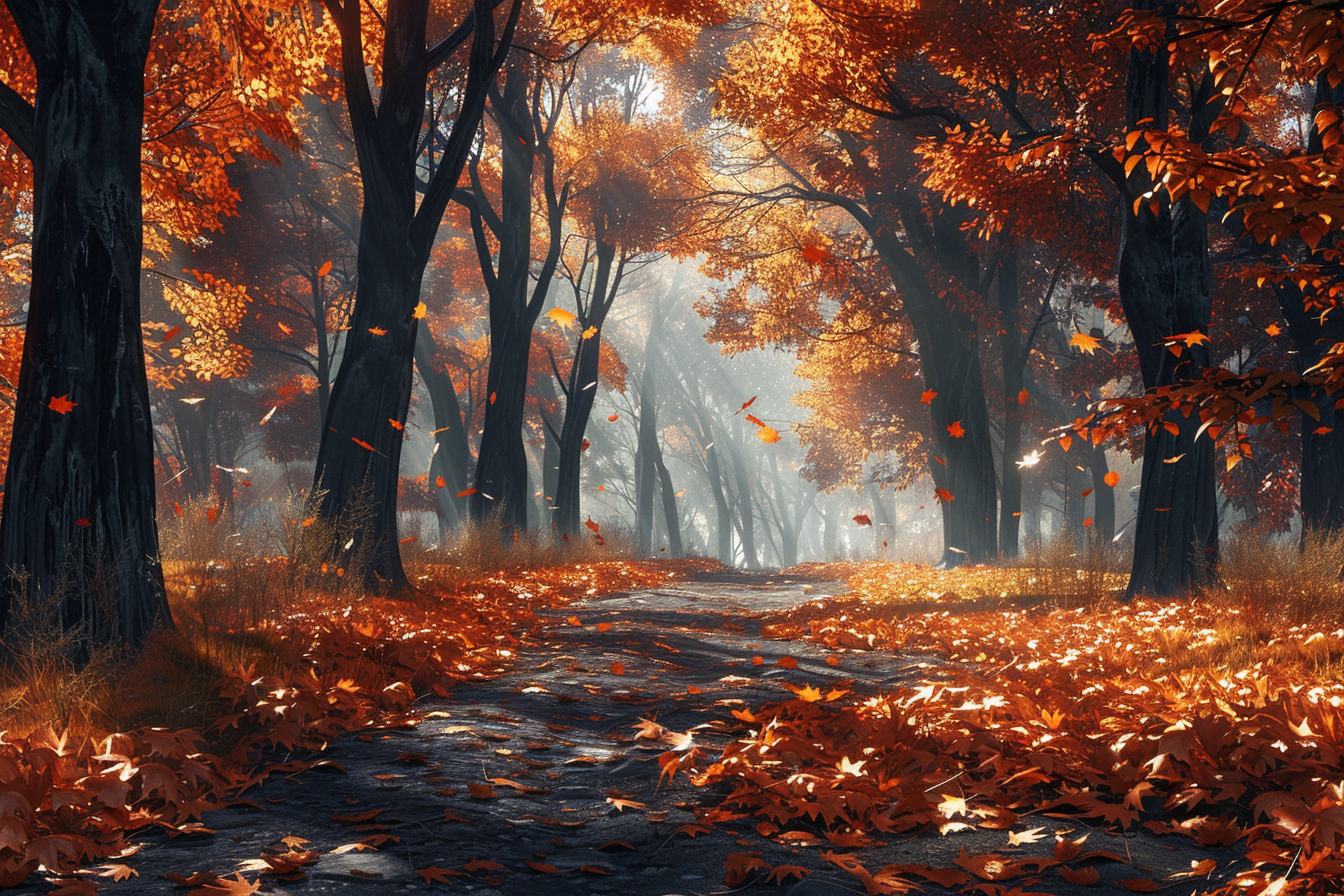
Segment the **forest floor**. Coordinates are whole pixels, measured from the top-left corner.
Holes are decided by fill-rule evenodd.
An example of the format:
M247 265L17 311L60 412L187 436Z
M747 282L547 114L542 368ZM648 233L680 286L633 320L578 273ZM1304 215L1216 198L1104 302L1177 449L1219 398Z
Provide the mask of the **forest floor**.
M914 643L892 650L873 643L872 628L843 631L806 620L848 620L857 603L823 568L809 576L702 573L666 586L587 598L540 613L544 624L520 648L511 672L418 701L413 723L338 737L325 750L321 767L269 778L245 794L250 804L205 813L199 833L142 835L140 851L124 861L139 875L120 883L99 879L100 892L157 894L458 892L524 894L706 894L752 891L812 895L977 889L984 896L1081 893L1102 884L1144 893L1172 887L1210 893L1250 870L1241 826L1220 816L1215 836L1197 836L1168 822L1151 786L1127 767L1096 778L1098 792L1110 788L1117 802L1088 806L1066 773L1051 802L1029 800L1004 781L1051 782L1045 735L1021 766L989 777L980 773L1008 749L999 744L983 758L964 743L986 729L971 683L991 681L1019 661ZM938 757L928 744L893 744L890 706L932 705L947 691L943 716L979 719ZM890 783L918 765L923 796L895 783L854 785L842 810L820 798L836 781L859 782L866 760L893 770ZM1060 717L1048 710L1031 724L1064 737ZM1012 609L990 613L1002 633L1021 626ZM889 717L863 734L864 713L875 708ZM34 874L19 892L53 892ZM705 770L726 748L741 760ZM964 769L935 781L955 753ZM729 805L721 799L733 787L748 796ZM1259 893L1270 878L1266 874L1241 891ZM770 759L771 731L779 732L777 760ZM1157 730L1184 731L1172 716ZM694 787L686 770L704 774ZM1087 698L1065 693L1075 707Z

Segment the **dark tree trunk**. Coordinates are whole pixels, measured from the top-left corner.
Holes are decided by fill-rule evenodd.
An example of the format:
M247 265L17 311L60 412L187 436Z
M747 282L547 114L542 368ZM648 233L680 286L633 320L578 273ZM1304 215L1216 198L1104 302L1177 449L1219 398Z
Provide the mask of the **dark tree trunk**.
M544 440L541 460L543 525L555 535L559 535L556 500L560 458L560 433L563 426L563 415L555 382L551 377L537 376L536 383Z
M1096 537L1105 545L1109 545L1115 537L1115 490L1104 481L1109 470L1104 450L1100 447L1093 447L1090 467L1091 473L1091 485L1094 501L1094 519L1092 527Z
M173 419L179 459L183 467L181 478L187 497L193 500L201 499L210 493L212 484L211 419L212 401L208 395L203 400L190 404L176 402L173 408Z
M1316 414L1303 413L1301 418L1300 509L1304 536L1310 532L1332 532L1344 528L1344 416L1336 409L1336 398L1318 389L1308 398L1316 408ZM1276 284L1276 293L1296 351L1294 360L1299 373L1314 366L1333 345L1344 341L1344 321L1335 313L1323 318L1319 311L1307 311L1304 292L1290 279ZM1337 109L1344 101L1344 83L1331 87L1327 73L1317 79L1307 151L1313 155L1322 153L1323 145L1314 114L1324 107ZM1311 259L1317 263L1330 264L1318 257Z
M636 527L638 551L643 555L651 553L654 534L654 501L657 473L653 456L658 452L657 400L651 365L656 326L651 328L646 342L644 368L641 376L639 392L639 421L637 434L635 458Z
M440 542L466 519L467 498L456 496L467 488L467 478L470 461L470 448L458 398L450 375L436 362L438 347L428 326L419 328L415 350L415 363L429 395L433 414L435 447L430 466L430 477L436 499L440 524ZM438 486L438 478L443 478L444 486Z
M554 163L528 97L535 66L521 61L510 71L503 91L491 95L502 146L501 209L496 218L482 194L472 208L472 228L489 297L490 355L487 379L487 403L470 507L473 518L481 524L497 515L502 535L526 529L529 500L528 463L523 437L532 332L559 256L564 197L555 198ZM532 187L539 146L544 152L551 243L536 286L529 295L532 242ZM484 232L488 223L499 243L497 272L494 266Z
M582 528L580 490L583 441L596 396L600 367L600 347L602 327L619 282L613 282L613 266L616 253L616 246L599 239L596 245L596 266L587 313L579 316L578 327L595 329L591 338L577 338L575 345L575 353L564 389L566 402L559 443L559 466L555 495L557 524L563 537L575 538Z
M516 3L497 52L491 0L475 0L467 83L452 132L418 208L416 202L421 121L424 115L431 55L425 45L429 0L392 0L386 9L382 84L376 110L366 75L358 1L348 0L344 7L328 6L341 34L345 89L360 167L364 198L358 255L359 280L346 342L325 415L310 500L314 514L327 525L310 529L309 562L320 562L325 574L351 568L374 593L398 592L409 587L399 553L396 506L403 431L412 389L421 279L444 210L458 180L484 108L487 86L506 53L519 7Z
M749 570L758 570L761 565L755 542L754 511L754 504L750 479L746 472L743 456L745 452L740 450L737 443L730 444L732 466L736 485L736 519L744 557L744 565ZM740 422L738 435L740 439Z
M997 521L998 485L982 375L978 329L973 319L950 308L929 286L926 269L909 250L871 220L867 224L886 267L902 292L905 308L920 345L919 360L926 390L936 393L930 403L931 433L928 466L936 487L951 496L949 500L940 496L944 549L940 564L947 569L967 563L989 563L998 557ZM955 237L944 233L950 222L942 222L939 232L928 235L927 242L940 248L943 255L955 256ZM920 227L918 209L907 209L900 215L908 232ZM968 258L954 259L963 267L974 267ZM952 434L958 427L962 436Z
M1212 311L1206 216L1187 197L1170 206L1159 200L1156 211L1144 200L1135 212L1134 201L1150 188L1144 166L1136 166L1121 195L1122 232L1118 272L1120 296L1135 343L1145 387L1149 389L1199 377L1209 360L1204 345L1181 346L1179 358L1162 340L1177 334L1206 331ZM1210 581L1216 574L1218 531L1213 439L1195 437L1200 425L1198 415L1168 414L1146 437L1132 569L1127 596L1184 594ZM1131 51L1127 91L1128 126L1140 130L1147 119L1164 128L1168 120L1168 51L1164 46L1157 52ZM1191 99L1195 113L1189 132L1197 138L1204 137L1221 104L1210 102L1211 78ZM1157 8L1158 0L1142 0L1137 6ZM1132 151L1141 153L1145 147L1141 140Z
M1005 411L1001 457L1000 513L998 541L1000 556L1006 559L1016 558L1019 554L1022 501L1022 475L1017 463L1022 457L1023 405L1018 398L1024 387L1024 368L1027 358L1024 350L1019 310L1020 298L1017 256L1014 252L1003 257L998 274L999 337L1003 372L1002 393Z
M140 644L156 623L171 624L159 561L151 422L140 322L140 267L142 244L141 171L144 72L157 5L156 0L83 0L56 4L7 0L37 70L36 107L5 111L0 122L34 163L34 207L31 292L0 531L1 600L8 628L42 626L54 615L59 628L75 637L74 655L81 660L96 643Z
M653 460L657 474L666 531L668 538L668 553L671 558L682 557L684 550L680 527L680 521L672 479L663 459L661 448L655 440Z
M732 534L733 524L730 501L725 493L725 481L719 460L717 446L714 442L714 431L702 418L702 425L706 431L704 438L708 438L710 446L706 448L706 461L708 477L715 504L716 516L716 556L723 564L733 565Z

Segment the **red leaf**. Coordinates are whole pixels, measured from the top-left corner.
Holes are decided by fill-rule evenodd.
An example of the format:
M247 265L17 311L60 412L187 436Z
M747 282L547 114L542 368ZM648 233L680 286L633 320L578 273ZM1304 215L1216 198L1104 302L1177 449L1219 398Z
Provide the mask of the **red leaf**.
M69 392L61 396L52 397L47 406L52 410L63 415L67 413L77 406L77 403L68 400Z

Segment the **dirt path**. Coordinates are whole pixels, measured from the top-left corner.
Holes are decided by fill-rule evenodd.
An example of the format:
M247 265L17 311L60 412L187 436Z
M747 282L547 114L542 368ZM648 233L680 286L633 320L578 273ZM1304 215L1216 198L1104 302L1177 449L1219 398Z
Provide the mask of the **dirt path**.
M792 889L799 896L862 892L855 879L826 866L815 854L720 830L690 838L675 831L695 818L688 809L699 794L682 780L660 789L657 757L666 747L633 737L640 718L651 718L679 733L727 716L737 700L753 707L788 695L780 683L813 684L852 678L859 693L913 683L937 674L928 658L850 653L837 668L825 663L825 652L810 644L761 640L754 614L785 609L835 594L837 586L740 575L591 600L548 614L551 623L540 644L521 653L518 671L423 703L419 727L340 738L324 754L330 765L288 778L275 777L247 795L257 804L206 814L211 836L146 837L143 851L128 861L141 875L102 892L161 894L186 892L163 877L210 870L255 881L261 852L283 850L282 837L298 837L321 856L303 880L285 881L265 874L261 891L294 894L358 893L362 896L450 889L458 893L659 895L723 893L724 859L729 852L761 850L770 864L797 863L820 871ZM1006 833L977 831L946 838L927 836L864 853L870 868L901 861L948 865L962 847L971 852L1002 851ZM1117 839L1096 846L1130 853L1149 876L1187 868L1189 858L1148 837ZM465 865L477 870L431 885L419 872L433 867L461 873ZM697 742L715 748L724 738L701 729ZM1068 830L1078 825L1041 817L1032 822ZM797 659L797 669L782 669L775 660L787 655ZM379 849L351 848L372 838ZM611 798L642 804L619 809ZM1060 881L1050 881L1050 892L1065 892ZM1030 852L1048 853L1048 839Z

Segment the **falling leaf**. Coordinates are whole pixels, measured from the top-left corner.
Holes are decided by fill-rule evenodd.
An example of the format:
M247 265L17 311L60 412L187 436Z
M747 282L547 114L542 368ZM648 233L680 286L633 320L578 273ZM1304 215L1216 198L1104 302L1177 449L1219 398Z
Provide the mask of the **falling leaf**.
M1072 441L1072 436L1066 434L1059 437L1058 442L1062 450L1067 453L1070 449Z
M789 656L784 656L777 660L777 665L782 668L791 670L797 668L798 664L796 658Z
M1029 392L1025 389L1021 389L1018 395L1018 403L1021 405L1025 405L1029 398Z
M373 327L368 329L369 333L377 337L383 336L387 334L388 330L378 327Z
M370 444L356 437L352 437L351 440L357 445L371 452L377 453L375 448Z
M621 797L610 796L606 798L606 802L616 808L618 812L623 811L627 808L634 809L643 809L647 807L645 803Z
M966 432L959 421L955 421L946 427L950 436L954 438L962 438Z
M404 424L394 418L388 418L389 424L395 429L399 431L404 430Z
M939 487L935 489L935 495L938 500L944 502L949 502L955 500L955 499L952 493L946 489Z
M87 528L91 526L91 520L87 517L82 517L75 520L76 525L82 528Z
M332 261L328 260L318 269L317 274L318 277L325 277L331 272L333 265Z
M578 320L578 316L569 311L562 308L556 307L547 312L545 316L555 324L563 329L568 329L574 326Z
M611 623L605 622L597 624L596 629L599 633L609 631L614 627Z
M611 664L610 669L611 673L618 676L624 675L626 670L622 662L616 661Z
M920 403L931 404L938 393L933 390L926 390L921 393Z
M614 413L607 417L608 422L614 422L619 419L619 413Z
M1111 471L1105 474L1104 479L1105 484L1111 487L1114 487L1118 485L1120 480L1120 476L1118 472L1115 471Z
M757 432L757 436L763 443L771 444L779 442L781 438L780 433L774 428L767 426L761 426Z
M854 522L861 526L870 526L872 523L870 516L863 514L858 514L853 517Z
M414 308L412 314L412 319L422 319L426 317L427 311L427 305L421 300Z
M1184 451L1182 454L1176 455L1172 457L1163 459L1163 463L1168 464L1173 464L1179 462L1185 455Z
M52 410L63 415L74 409L78 404L68 400L69 393L60 396L52 397L47 406Z
M734 416L741 413L754 404L758 396L754 396L742 404L738 411L734 413Z
M458 492L455 496L459 498L468 496L473 495L477 493L477 489L473 487L474 488L468 488Z
M1265 332L1273 339L1282 333L1281 328L1276 323L1272 323L1265 328Z
M278 409L278 405L272 407L261 419L259 425L264 426L274 415Z
M1088 354L1094 353L1101 346L1101 340L1097 337L1079 332L1071 337L1068 344L1075 347Z
M162 342L167 342L171 340L181 332L182 328L179 324L179 326L175 326L165 332L162 337Z
M1019 461L1015 462L1020 470L1037 465L1043 456L1039 450L1034 450L1026 455Z

